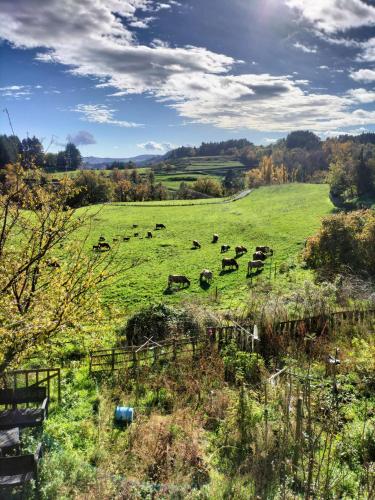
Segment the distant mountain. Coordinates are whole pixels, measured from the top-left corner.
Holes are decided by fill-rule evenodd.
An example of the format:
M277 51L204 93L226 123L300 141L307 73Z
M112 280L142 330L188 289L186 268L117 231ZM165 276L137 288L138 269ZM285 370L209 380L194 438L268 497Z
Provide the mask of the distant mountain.
M98 157L91 156L87 157L83 157L83 162L84 166L91 168L103 168L104 166L112 164L115 161L123 162L127 162L131 161L135 163L137 166L141 166L153 161L157 161L162 158L162 155L155 155L146 154L140 155L134 157L122 158Z

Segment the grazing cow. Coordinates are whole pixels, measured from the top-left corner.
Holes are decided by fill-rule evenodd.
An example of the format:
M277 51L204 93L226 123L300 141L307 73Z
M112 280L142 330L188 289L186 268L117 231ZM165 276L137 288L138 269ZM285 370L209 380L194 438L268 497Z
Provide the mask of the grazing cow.
M95 251L99 251L100 249L100 245L99 244L97 245L93 245L93 250Z
M218 242L219 236L218 234L214 234L212 239L212 243L216 243Z
M99 242L104 242L105 241L105 237L104 236L100 236L99 238Z
M137 233L134 233L134 237L138 237L139 235L138 231Z
M138 224L133 224L132 226L133 228L137 228L138 226Z
M204 281L208 282L208 283L212 281L213 277L213 273L211 270L205 269L200 273L200 281Z
M58 261L54 259L48 259L46 262L47 266L53 268L59 268L61 267Z
M225 258L223 259L222 260L222 270L226 269L224 268L227 267L235 267L238 271L239 266L237 262L234 258Z
M193 247L196 248L201 248L201 246L199 242L200 241L194 240L193 241Z
M228 251L231 247L228 245L222 245L221 248L221 253L224 253Z
M236 256L239 256L245 254L243 253L247 253L247 251L246 247L245 247L241 245L242 246L236 246L235 249Z
M107 243L105 242L101 242L100 244L99 242L99 246L98 244L100 250L104 250L105 249L107 250L111 250L111 246Z
M169 275L168 280L168 285L169 289L171 287L173 283L181 284L184 286L190 286L190 281L186 276L182 275Z
M130 239L130 237L123 237L123 241L129 241Z
M151 231L148 231L147 234L146 238L152 238L153 236Z
M118 238L113 238L113 242L118 242Z
M273 255L273 249L268 246L257 246L256 249L257 253L259 251L265 253L263 254L268 254Z
M264 266L264 262L263 262L260 260L254 260L248 262L248 274L250 274L252 269L262 269Z
M253 255L253 260L259 260L263 261L267 259L267 255L260 251L256 251Z
M162 229L166 229L166 226L164 224L160 223L159 224L157 223L155 227L155 230Z

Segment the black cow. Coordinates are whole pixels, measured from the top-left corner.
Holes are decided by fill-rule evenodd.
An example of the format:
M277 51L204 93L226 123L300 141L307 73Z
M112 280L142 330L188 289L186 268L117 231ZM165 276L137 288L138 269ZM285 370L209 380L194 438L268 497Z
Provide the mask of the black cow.
M254 261L258 260L263 261L267 259L267 255L260 251L256 251L253 255L253 259Z
M225 253L226 252L231 248L230 245L222 245L221 248L221 253Z
M224 271L225 267L235 267L238 271L239 265L235 259L233 258L225 258L223 259L222 260L222 268Z
M155 227L156 230L161 229L166 229L166 226L164 224L160 223L159 224L157 223Z

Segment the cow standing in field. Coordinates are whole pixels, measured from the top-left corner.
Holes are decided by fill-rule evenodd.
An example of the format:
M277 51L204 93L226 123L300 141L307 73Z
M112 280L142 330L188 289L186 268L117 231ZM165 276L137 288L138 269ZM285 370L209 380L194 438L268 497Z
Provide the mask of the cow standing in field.
M233 258L225 258L223 259L222 260L222 270L223 270L227 267L233 268L234 266L238 271L239 265L235 259Z
M99 242L104 242L105 241L105 237L104 236L100 236L99 238Z
M264 262L260 260L254 260L248 262L248 275L250 275L253 268L254 269L259 270L263 269L264 265Z
M139 235L138 231L137 233L134 233L134 237L138 237Z
M155 226L155 230L164 229L166 229L166 226L165 225L161 223L157 223Z
M222 245L221 248L221 253L225 253L231 248L230 245Z
M173 283L181 284L184 286L186 285L188 288L190 285L190 281L186 276L182 275L169 275L168 280L168 288L172 288L171 287Z
M100 242L99 245L98 244L100 250L109 250L107 251L111 250L111 247L109 243L104 242Z
M128 237L124 236L123 239L123 241L129 241L130 239L130 237Z
M214 234L212 239L212 243L216 243L218 242L219 236L218 234Z
M256 260L265 261L267 259L267 255L260 251L256 251L253 255L253 260L256 261Z
M208 283L210 283L212 281L213 277L213 273L211 270L205 269L200 273L200 282L205 281Z
M259 251L264 253L265 254L273 255L273 249L268 246L257 246L256 249L257 253Z
M137 228L138 226L138 224L133 224L132 226L133 228Z
M244 255L242 254L247 253L247 251L246 247L245 247L241 245L240 246L236 246L235 249L236 257L239 256Z
M146 238L152 238L153 236L151 231L148 231L147 234Z
M197 249L200 248L201 248L201 243L200 245L199 241L195 240L193 240L193 248Z

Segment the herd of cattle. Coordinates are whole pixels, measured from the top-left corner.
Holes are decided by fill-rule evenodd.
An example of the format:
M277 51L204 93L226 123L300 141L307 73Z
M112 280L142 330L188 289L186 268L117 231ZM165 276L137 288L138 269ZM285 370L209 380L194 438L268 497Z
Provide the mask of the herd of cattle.
M250 276L253 270L260 271L264 268L264 262L268 257L273 255L273 250L268 246L257 246L251 260L247 263L247 275ZM237 259L249 251L244 245L235 246L235 257L231 258L223 258L221 262L222 273L225 269L233 270L238 270L239 266ZM168 280L168 289L174 284L178 284L184 286L190 286L190 279L184 275L169 275ZM111 250L111 245L105 241L105 236L100 236L97 244L92 246L94 251L107 251ZM213 272L209 269L203 269L199 278L201 283L211 283L213 276ZM228 252L232 248L227 243L221 246L221 254ZM200 249L202 244L197 240L193 240L192 245L192 249ZM160 223L155 225L154 230L167 229L164 224ZM214 233L211 243L216 244L219 240L219 235ZM145 238L153 238L152 231L147 231ZM134 237L138 238L142 238L139 232L134 232ZM131 236L124 236L122 241L129 241ZM113 242L118 242L119 238L113 238ZM133 229L137 228L138 224L133 224Z
M260 271L264 266L264 262L268 257L273 255L273 250L268 246L257 246L253 255L253 259L247 263L247 275L250 276L253 270ZM241 245L235 247L235 257L231 258L223 258L221 262L222 272L229 268L230 270L239 269L239 265L236 259L248 252L247 248ZM184 286L190 286L190 281L188 277L184 275L169 275L168 280L168 289L174 284L178 284ZM200 275L200 282L210 283L213 278L213 272L209 269L203 269ZM231 249L230 245L225 244L221 246L221 253L226 253ZM197 240L193 240L193 249L200 249L202 244ZM219 239L219 234L213 234L212 243L217 243Z
M97 244L93 245L93 250L98 252L111 250L111 246L106 240L104 236L100 236ZM163 224L156 224L154 230L166 229L166 226ZM147 231L145 238L149 239L153 237L152 231ZM139 232L134 232L133 236L136 238L142 239L142 237ZM123 236L123 241L130 241L131 237L129 236ZM113 242L115 243L119 241L119 238L113 238ZM139 226L137 224L133 224L133 229L135 229Z

